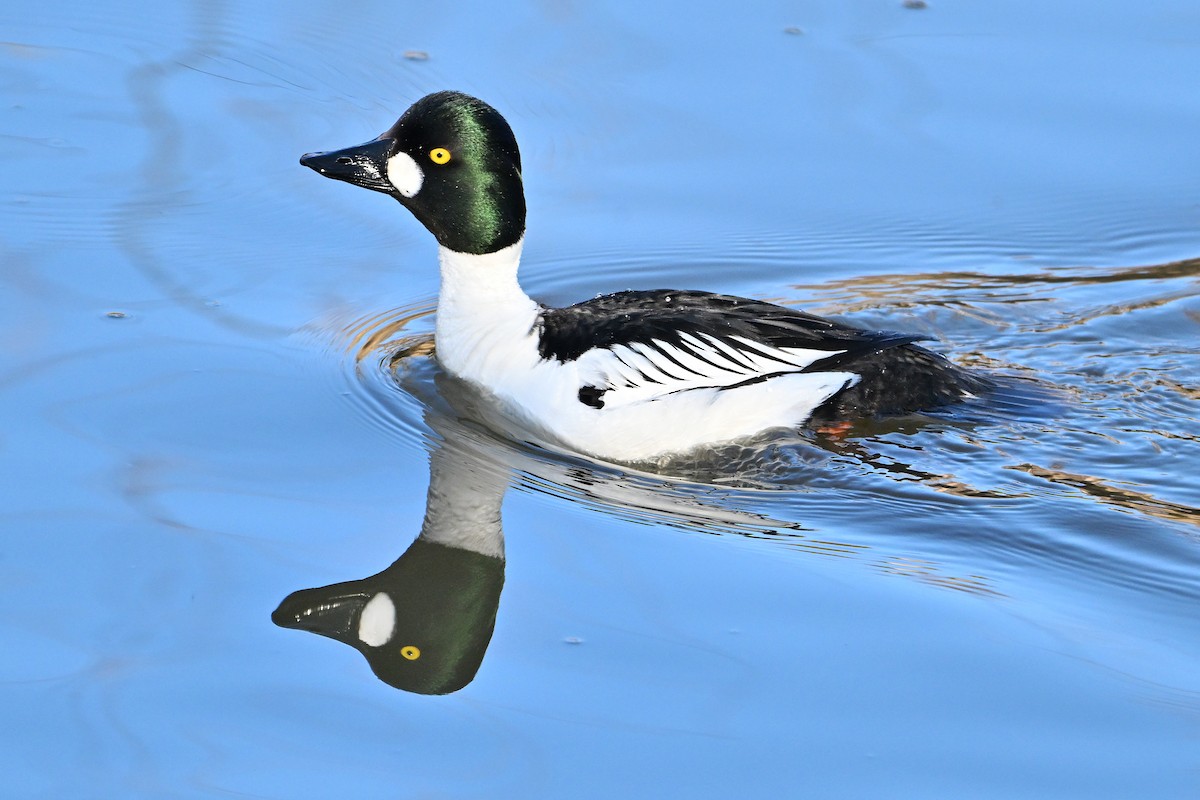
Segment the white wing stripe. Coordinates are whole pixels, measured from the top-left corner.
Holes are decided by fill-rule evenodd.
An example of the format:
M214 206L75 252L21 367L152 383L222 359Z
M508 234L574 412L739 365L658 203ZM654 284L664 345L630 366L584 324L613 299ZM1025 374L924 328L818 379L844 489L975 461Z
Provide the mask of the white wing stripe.
M700 334L704 339L705 352L729 362L732 366L724 368L739 375L754 374L760 370L761 365L753 353L745 352L726 341L711 334Z
M676 346L687 354L706 363L708 369L716 369L717 372L744 375L749 368L751 372L753 366L737 360L725 351L714 347L710 344L693 338L691 342L680 341Z
M801 363L802 368L807 367L819 360L846 353L847 349L831 350L816 350L797 348L783 348L782 350Z
M627 364L620 354L614 350L607 353L607 357L600 363L600 368L604 375L606 383L614 388L620 384L630 387L641 383L636 370Z
M723 337L701 332L680 332L677 343L657 339L634 342L590 350L578 359L580 384L600 387L606 391L605 408L612 408L659 399L678 392L696 389L718 389L737 385L757 376L801 371L816 360L836 355L846 351L775 347L736 335Z
M737 341L739 345L738 352L751 355L759 359L764 359L795 367L802 366L785 357L786 353L783 349L761 344L740 336L730 337Z
M705 341L687 332L680 332L680 348L690 355L703 361L715 369L736 373L743 374L747 366L730 357L727 353ZM726 366L718 361L727 363L733 366Z
M702 377L702 373L678 361L667 349L668 345L657 340L647 343L634 342L629 345L650 362L660 372L667 376L669 380L676 382L691 382L691 378L678 376L675 372L689 372ZM674 371L669 371L663 362L667 361Z
M661 383L669 383L677 379L667 374L639 350L626 346L617 346L614 350L622 361L639 372L640 383L650 382Z
M768 371L773 372L780 371L779 365L769 358L765 358L763 353L759 349L740 347L736 344L709 336L713 341L713 348L717 348L727 359L734 360L740 365L737 372L743 375L752 375Z
M846 352L847 349L831 350L800 348L775 348L738 336L732 337L743 343L748 348L761 353L770 359L792 365L799 369L803 369L819 359L830 357Z
M737 365L737 371L752 371L756 369L752 359L747 359L747 354L710 334L704 333L700 334L708 343L707 347Z
M680 364L690 372L711 382L713 378L729 371L689 353L670 343L655 341L654 343L667 357Z

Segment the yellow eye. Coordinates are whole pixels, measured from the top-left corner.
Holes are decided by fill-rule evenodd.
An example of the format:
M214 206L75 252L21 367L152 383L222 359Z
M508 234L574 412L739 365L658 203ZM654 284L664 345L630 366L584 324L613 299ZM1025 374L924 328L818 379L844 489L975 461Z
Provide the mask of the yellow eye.
M429 154L430 159L435 163L441 165L448 163L451 159L451 154L447 149L438 147L431 150Z
M403 658L410 661L419 659L421 654L420 649L415 646L409 645L403 647L400 652Z

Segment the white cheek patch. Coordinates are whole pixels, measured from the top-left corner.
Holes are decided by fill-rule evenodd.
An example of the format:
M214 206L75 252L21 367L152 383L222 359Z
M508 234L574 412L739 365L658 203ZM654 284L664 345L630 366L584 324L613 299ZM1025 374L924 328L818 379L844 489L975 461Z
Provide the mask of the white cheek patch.
M392 636L395 623L395 605L387 593L381 592L372 597L365 606L362 612L359 623L358 638L368 646L377 647L387 643Z
M388 180L402 196L410 198L415 196L420 190L423 183L424 173L413 158L404 152L398 152L387 160L386 168Z

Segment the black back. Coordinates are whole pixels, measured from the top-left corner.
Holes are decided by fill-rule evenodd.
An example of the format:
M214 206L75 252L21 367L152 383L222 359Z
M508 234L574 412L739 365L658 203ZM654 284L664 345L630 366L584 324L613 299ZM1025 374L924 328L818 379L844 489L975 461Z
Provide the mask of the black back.
M642 342L663 341L690 353L692 348L680 337L684 333L712 335L738 349L744 346L732 339L736 335L765 345L845 352L815 362L803 371L831 370L866 354L902 345L923 338L919 336L861 329L771 303L698 291L653 290L618 292L567 307L544 309L540 319L539 355L562 362L578 359L586 350Z
M565 362L575 360L590 349L658 341L668 343L690 354L697 355L681 333L703 333L728 343L734 349L746 348L734 336L771 346L831 351L831 356L816 359L799 372L848 371L859 375L858 383L836 394L813 413L814 423L911 412L940 406L986 388L986 381L956 366L944 358L912 343L923 336L861 329L782 306L744 298L694 291L655 290L618 292L567 307L543 309L539 322L539 352L542 358Z

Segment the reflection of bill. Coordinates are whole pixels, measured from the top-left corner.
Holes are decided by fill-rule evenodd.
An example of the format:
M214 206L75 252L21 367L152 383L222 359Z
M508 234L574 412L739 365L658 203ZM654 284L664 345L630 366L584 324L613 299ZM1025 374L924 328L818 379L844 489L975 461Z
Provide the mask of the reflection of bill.
M399 689L425 694L446 694L461 689L475 677L491 638L504 579L504 544L499 513L509 475L505 468L492 464L464 438L440 442L431 455L430 480L425 517L419 537L390 567L368 578L298 591L285 599L271 617L277 625L314 632L358 648L380 679Z

